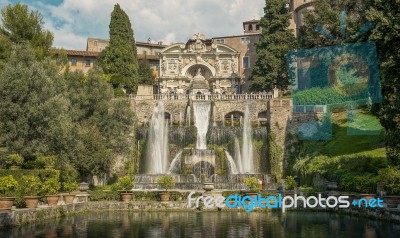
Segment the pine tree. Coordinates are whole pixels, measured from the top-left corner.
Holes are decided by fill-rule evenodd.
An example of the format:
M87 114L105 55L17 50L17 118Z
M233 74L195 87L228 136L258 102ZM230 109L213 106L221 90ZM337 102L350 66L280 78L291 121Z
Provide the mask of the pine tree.
M261 40L256 44L257 57L257 61L253 69L251 79L253 82L250 89L256 91L267 90L271 90L276 87L284 91L289 85L287 71L286 67L285 54L296 47L296 39L291 29L288 29L290 22L289 22L291 15L286 0L266 0L266 5L264 8L264 16L259 23L262 28Z
M104 72L105 73L110 75L115 78L121 78L121 81L118 85L118 87L124 87L127 93L136 93L137 89L139 76L138 73L138 66L136 49L134 35L128 15L120 8L119 4L116 4L112 13L111 14L111 19L109 27L110 41L109 45L102 53L99 60Z

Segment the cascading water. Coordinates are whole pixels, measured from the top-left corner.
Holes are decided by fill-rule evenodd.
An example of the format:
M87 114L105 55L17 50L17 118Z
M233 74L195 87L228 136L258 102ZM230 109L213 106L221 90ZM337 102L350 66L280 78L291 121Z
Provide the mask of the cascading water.
M169 173L178 174L179 174L180 170L181 156L183 151L180 151L175 157L172 161L168 170Z
M147 152L146 165L146 174L166 174L168 167L168 125L164 117L164 106L162 102L159 102L157 106L154 108L148 132Z
M231 175L232 174L238 174L238 171L234 161L232 157L227 150L226 152L225 150L226 157L227 157L230 168Z
M190 114L190 107L187 107L186 114L186 125L189 126L190 126L190 119L191 121Z
M197 140L196 149L204 150L207 149L206 138L207 133L209 124L209 118L210 114L211 104L210 102L193 102L195 125L197 129Z
M243 126L242 149L241 153L242 157L242 169L241 173L254 173L253 149L252 138L252 129L251 125L249 108L250 107L246 106L243 122Z
M237 137L235 137L234 140L234 152L235 160L237 163L238 172L241 173L243 173L243 163L241 154L239 141Z

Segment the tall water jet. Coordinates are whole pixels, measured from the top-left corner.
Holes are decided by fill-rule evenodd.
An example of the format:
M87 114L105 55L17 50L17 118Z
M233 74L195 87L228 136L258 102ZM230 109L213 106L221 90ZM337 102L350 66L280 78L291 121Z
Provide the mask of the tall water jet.
M190 126L190 119L191 121L190 114L190 107L187 107L186 116L186 125L189 126Z
M153 112L148 133L146 167L145 174L166 174L168 167L168 125L165 119L164 112L164 104L160 101L157 106L153 110Z
M241 153L243 157L242 160L242 171L239 172L246 173L254 173L254 166L252 136L252 130L250 118L250 114L248 105L247 104L245 111L243 122L243 126L242 149Z
M197 129L197 140L196 149L200 149L203 150L207 149L206 137L208 129L209 123L211 104L210 102L193 102L195 125Z
M241 154L239 141L237 137L235 137L234 140L234 154L235 160L237 163L238 172L241 173L243 173L243 163Z
M228 160L229 166L230 166L230 170L231 174L238 174L238 171L234 161L232 157L227 150L226 152L225 150L225 154Z
M181 169L181 156L183 151L181 150L175 157L172 161L169 167L168 172L168 173L179 174L179 173Z

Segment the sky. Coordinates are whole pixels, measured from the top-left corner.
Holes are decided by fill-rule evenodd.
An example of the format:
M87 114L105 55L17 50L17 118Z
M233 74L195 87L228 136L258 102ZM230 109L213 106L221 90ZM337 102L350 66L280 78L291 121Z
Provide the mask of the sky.
M258 19L263 15L263 9L266 0L35 0L0 0L0 7L19 2L26 4L33 10L39 10L44 17L46 28L55 34L53 46L58 48L82 50L86 50L86 41L88 37L108 39L110 16L115 4L119 3L121 7L128 15L132 24L136 40L144 42L150 37L154 42L161 41L165 44L180 42L185 42L196 33L202 33L208 38L223 36L239 35L243 34L242 22L247 20Z

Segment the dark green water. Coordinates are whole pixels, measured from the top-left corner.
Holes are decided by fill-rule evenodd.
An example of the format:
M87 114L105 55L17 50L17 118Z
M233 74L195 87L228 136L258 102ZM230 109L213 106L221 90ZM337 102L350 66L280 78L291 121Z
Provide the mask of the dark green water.
M266 213L224 212L152 212L144 213L122 212L100 212L78 215L58 220L51 220L44 223L28 225L7 230L0 231L0 237L118 237L203 237L207 238L222 237L300 237L309 238L340 237L400 237L400 225L330 213L296 212L291 212L284 214L277 212Z

